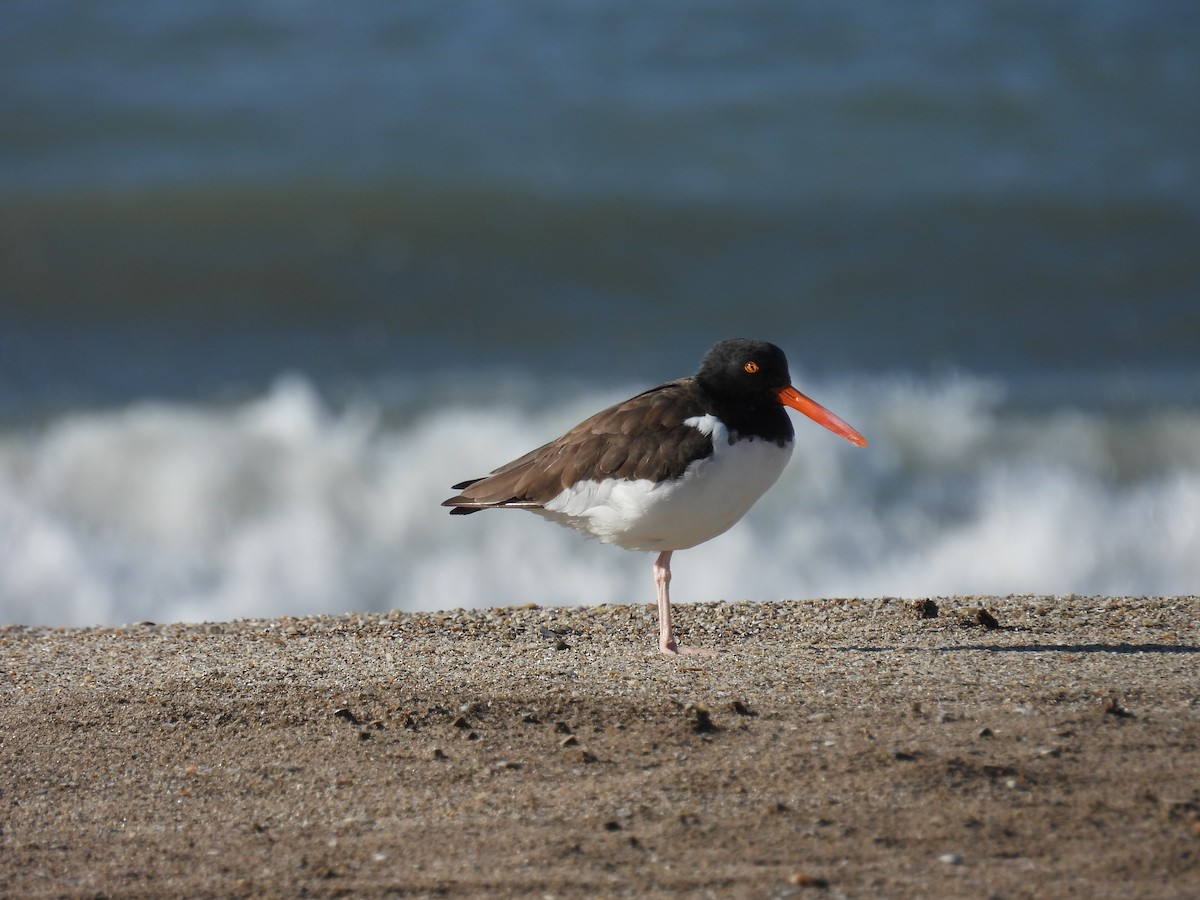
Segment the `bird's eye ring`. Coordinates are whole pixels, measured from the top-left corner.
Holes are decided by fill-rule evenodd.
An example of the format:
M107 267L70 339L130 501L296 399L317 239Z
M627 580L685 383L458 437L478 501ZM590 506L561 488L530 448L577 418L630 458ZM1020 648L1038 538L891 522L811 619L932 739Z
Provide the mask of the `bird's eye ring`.
M743 368L746 373L753 374L757 373L759 370L759 365L754 361L749 361L744 364Z

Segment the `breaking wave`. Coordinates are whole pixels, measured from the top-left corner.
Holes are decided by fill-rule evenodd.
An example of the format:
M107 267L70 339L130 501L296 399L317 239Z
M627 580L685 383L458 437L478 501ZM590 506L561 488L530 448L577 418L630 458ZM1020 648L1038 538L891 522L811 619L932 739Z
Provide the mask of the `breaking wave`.
M0 622L63 625L116 624L142 620L189 621L369 610L652 601L651 555L626 553L515 511L452 519L438 506L452 482L484 473L630 391L598 392L566 402L531 381L505 385L503 400L473 400L461 384L420 385L334 405L302 377L285 377L263 395L235 405L139 402L122 408L64 413L40 424L0 431ZM1200 582L1200 413L1192 407L1118 413L1063 407L1017 408L999 383L965 376L930 378L862 376L803 386L869 436L871 445L862 451L799 419L796 452L780 483L728 534L676 556L672 594L681 602L835 596L925 596L1021 592L1129 594L1195 593Z

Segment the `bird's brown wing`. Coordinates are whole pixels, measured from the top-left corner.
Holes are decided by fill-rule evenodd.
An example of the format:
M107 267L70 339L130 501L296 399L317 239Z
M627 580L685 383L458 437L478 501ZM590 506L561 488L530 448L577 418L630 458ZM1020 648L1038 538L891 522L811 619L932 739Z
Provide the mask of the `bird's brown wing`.
M490 475L453 485L462 493L443 502L456 515L493 507L540 508L570 485L581 480L622 479L655 481L680 476L691 462L711 455L713 448L709 437L683 421L705 413L694 378L684 378L649 390L595 414L556 439L493 471Z

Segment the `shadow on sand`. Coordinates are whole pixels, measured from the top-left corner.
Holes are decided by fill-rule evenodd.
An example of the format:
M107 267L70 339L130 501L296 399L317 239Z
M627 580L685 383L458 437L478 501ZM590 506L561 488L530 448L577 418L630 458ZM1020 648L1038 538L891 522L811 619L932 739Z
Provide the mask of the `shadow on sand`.
M1121 643L1051 644L1041 643L1017 645L976 644L929 648L882 646L854 646L819 648L843 652L934 652L943 653L973 651L1005 653L1086 653L1149 654L1179 655L1200 653L1200 646L1159 643Z

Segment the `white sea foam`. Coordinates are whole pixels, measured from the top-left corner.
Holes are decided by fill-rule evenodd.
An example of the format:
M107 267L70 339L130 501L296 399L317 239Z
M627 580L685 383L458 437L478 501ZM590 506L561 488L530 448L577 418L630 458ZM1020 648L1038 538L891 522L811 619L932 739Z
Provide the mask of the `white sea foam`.
M622 392L591 396L534 413L546 395L529 386L502 405L467 402L400 410L365 403L335 410L303 379L287 377L259 399L236 407L138 404L123 409L69 413L34 429L0 432L0 622L67 624L215 620L278 614L536 604L652 601L651 557L605 546L521 512L499 511L452 519L439 505L452 482L483 473L556 434ZM1200 589L1200 411L1166 409L1128 419L1064 408L1022 412L992 383L963 377L921 381L893 377L804 385L869 437L870 447L860 450L797 417L797 451L779 483L727 534L675 557L673 595L678 601L854 595L913 596L1005 592L1194 593Z

